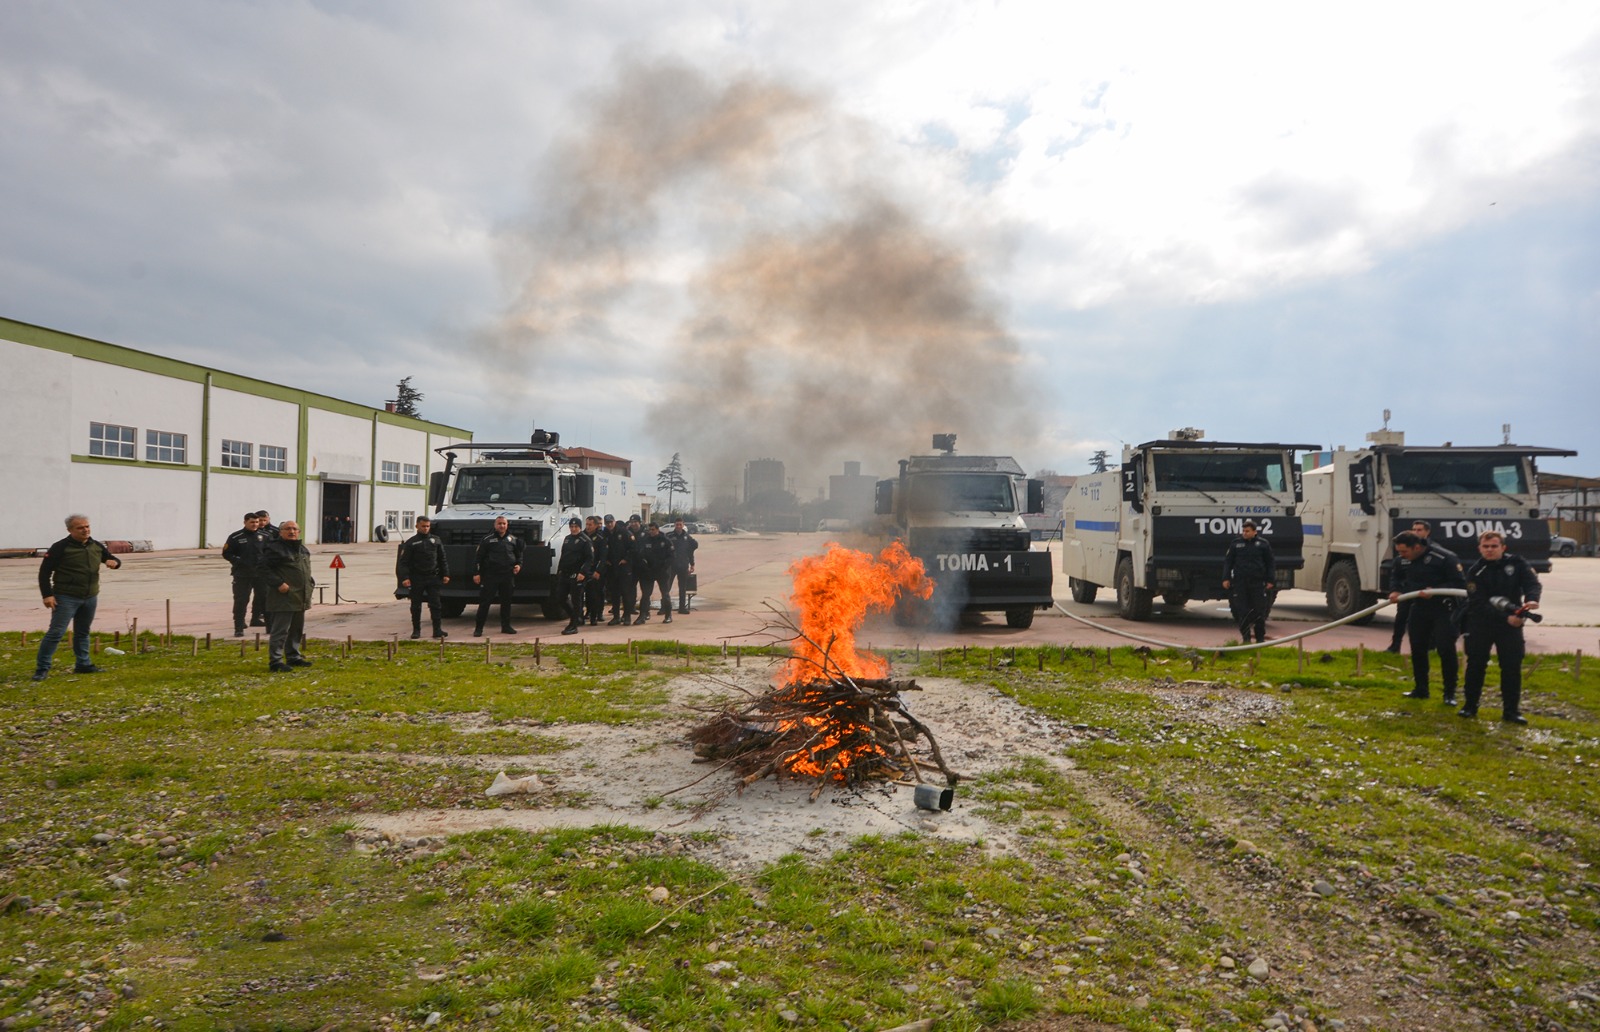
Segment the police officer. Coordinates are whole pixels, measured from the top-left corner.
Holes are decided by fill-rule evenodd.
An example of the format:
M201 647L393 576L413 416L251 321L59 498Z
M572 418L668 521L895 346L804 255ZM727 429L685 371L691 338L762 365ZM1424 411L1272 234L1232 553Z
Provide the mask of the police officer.
M256 513L250 512L244 515L242 528L228 535L221 553L231 566L234 637L242 637L245 632L247 608L251 625L262 618L260 594L256 590L258 572L257 568L262 545L257 529Z
M1401 650L1401 643L1405 636L1412 601L1408 600L1397 603L1395 611L1391 642L1386 651L1397 655ZM1411 531L1419 535L1426 543L1443 551L1450 552L1431 541L1431 524L1425 520L1417 519L1412 522ZM1397 563L1403 563L1405 560L1397 559Z
M687 577L695 572L694 554L698 547L698 543L688 530L682 517L674 520L674 529L666 535L672 542L674 550L674 575L678 589L678 613L683 614L689 613L689 600L687 584Z
M617 521L609 514L605 519L610 529L607 552L608 570L607 590L610 600L612 618L608 622L608 626L631 623L634 617L635 607L634 566L637 553L637 542L631 522Z
M1414 600L1408 619L1408 639L1411 647L1414 688L1406 698L1424 699L1429 697L1429 651L1439 651L1444 703L1455 704L1458 670L1455 637L1453 599L1425 595ZM1439 588L1464 588L1466 583L1460 563L1453 554L1429 543L1415 532L1405 531L1396 535L1394 541L1397 556L1405 562L1395 564L1391 571L1392 590L1388 599L1395 602L1400 594Z
M416 533L400 545L397 562L397 570L402 586L409 590L412 632L411 639L421 637L421 605L426 600L432 624L434 638L448 637L441 623L441 588L450 581L446 550L441 539L431 533L431 518L423 514L415 520Z
M268 588L266 606L269 623L269 672L284 672L293 667L309 667L313 663L304 657L301 647L304 637L304 617L311 604L310 593L315 584L310 565L310 553L300 539L298 523L287 519L278 529L278 537L263 544L259 566Z
M1270 543L1258 535L1258 528L1251 518L1242 523L1241 536L1230 545L1224 556L1222 587L1230 592L1230 608L1239 624L1241 641L1250 643L1252 630L1256 641L1264 643L1268 604L1268 594L1274 587L1275 559Z
M662 533L660 525L652 522L648 527L639 548L639 574L641 587L640 612L634 623L641 624L649 620L652 588L659 588L661 613L666 623L672 622L671 598L670 594L674 563L674 553L673 542Z
M258 563L253 590L250 627L266 627L268 623L266 616L268 609L265 599L271 589L260 570L258 553ZM258 549L280 538L279 526L271 523L269 511L260 510L255 513L256 533Z
M593 552L589 539L583 532L583 521L574 515L568 520L569 534L563 541L557 569L562 596L570 621L561 633L567 635L578 633L583 624L587 579L593 572Z
M502 634L514 634L518 631L509 623L515 577L521 570L525 545L518 537L509 533L509 522L505 516L496 517L493 532L482 539L476 548L474 582L479 588L479 602L476 614L474 636L483 636L486 618L492 603L498 600Z
M1523 633L1524 613L1537 609L1543 588L1529 562L1505 550L1504 536L1491 530L1479 536L1480 557L1466 573L1467 599L1463 622L1466 655L1465 702L1458 715L1469 718L1476 716L1491 648L1497 653L1501 673L1502 721L1522 725L1528 722L1520 713L1521 665L1525 652Z
M607 562L607 549L608 539L602 528L600 516L588 516L585 521L584 533L590 544L593 555L593 570L585 584L585 599L588 622L591 626L598 625L605 611L605 569Z

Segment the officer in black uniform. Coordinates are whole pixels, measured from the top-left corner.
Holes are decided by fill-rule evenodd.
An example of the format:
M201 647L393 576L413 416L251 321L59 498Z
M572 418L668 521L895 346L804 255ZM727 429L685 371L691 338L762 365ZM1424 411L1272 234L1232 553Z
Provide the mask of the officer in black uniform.
M258 567L254 579L250 626L257 627L268 627L266 597L269 590L273 590ZM258 555L267 545L280 539L279 527L272 523L268 510L260 510L255 513L256 532Z
M1444 703L1455 704L1458 675L1458 661L1455 644L1454 599L1424 596L1414 600L1408 619L1408 638L1411 650L1414 687L1405 697L1419 699L1429 698L1429 651L1439 651ZM1460 563L1451 552L1428 543L1421 535L1406 530L1394 537L1396 553L1405 562L1395 564L1391 571L1392 590L1388 600L1395 601L1400 594L1439 588L1464 588L1466 583Z
M683 614L689 613L688 577L695 572L695 553L698 547L698 542L687 529L685 522L681 517L674 520L674 529L665 535L673 542L674 554L674 575L678 590L678 613Z
M639 576L641 585L640 612L634 623L641 624L648 621L651 605L651 593L653 588L660 588L660 612L666 623L672 622L671 598L670 593L673 574L674 552L672 541L663 534L659 524L651 522L639 547Z
M487 615L492 602L499 601L502 634L513 634L518 632L509 622L515 576L521 571L525 545L518 537L509 533L509 524L506 516L496 517L493 532L481 540L476 549L474 581L479 587L479 602L476 615L474 636L482 636Z
M400 545L396 568L402 585L409 590L412 631L411 639L421 637L421 605L426 600L432 624L434 639L447 637L441 622L441 589L450 579L446 550L440 538L431 534L431 518L423 514L415 520L416 533Z
M563 599L570 621L561 633L568 635L578 633L584 621L587 580L593 572L594 553L589 539L583 532L584 523L580 518L573 516L568 520L569 534L563 541L557 569Z
M585 583L585 595L586 613L589 625L594 626L599 624L605 609L605 568L607 560L607 537L602 528L600 516L590 516L585 519L584 534L589 541L593 555L593 571Z
M608 622L608 626L631 623L634 617L634 567L637 551L637 542L630 522L616 521L610 514L605 519L610 530L607 553L608 570L607 591L610 601L612 618Z
M1397 654L1401 651L1401 643L1405 637L1412 602L1408 600L1397 603L1395 608L1394 621L1390 646L1386 647L1387 652ZM1450 551L1431 541L1431 524L1425 520L1418 519L1412 522L1411 531L1419 535L1426 544L1446 552ZM1406 561L1396 558L1397 565Z
M1245 519L1241 529L1241 536L1230 545L1224 556L1222 587L1230 592L1230 608L1240 627L1241 640L1249 644L1253 630L1256 642L1264 642L1268 605L1268 594L1275 585L1275 559L1270 543L1260 536L1254 520Z
M250 512L244 515L242 528L229 535L222 549L222 556L231 564L234 637L242 637L246 627L246 613L248 608L250 624L264 619L260 606L260 595L256 588L258 577L257 567L262 545L257 529L256 513Z
M1467 599L1463 622L1466 655L1465 700L1459 716L1476 717L1491 648L1496 651L1501 672L1502 721L1522 725L1528 722L1520 713L1521 663L1526 650L1523 637L1524 613L1537 609L1543 588L1528 561L1506 551L1502 534L1491 531L1479 535L1480 558L1466 572Z

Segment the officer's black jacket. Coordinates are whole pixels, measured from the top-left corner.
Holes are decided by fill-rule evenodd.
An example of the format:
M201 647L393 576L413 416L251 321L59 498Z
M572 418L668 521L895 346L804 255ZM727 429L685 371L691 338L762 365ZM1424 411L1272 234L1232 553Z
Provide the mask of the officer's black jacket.
M397 564L397 572L401 580L414 579L442 579L450 576L446 551L441 540L436 535L417 533L400 546Z
M1395 566L1392 575L1395 590L1402 593L1439 588L1466 588L1466 582L1459 560L1448 550L1430 544L1427 551L1413 560ZM1418 599L1414 602L1446 602L1442 599Z
M662 534L652 535L648 531L638 545L638 560L643 572L658 578L672 571L674 551L672 540Z
M1468 594L1466 620L1491 622L1504 616L1494 608L1489 600L1495 597L1504 597L1517 604L1540 601L1542 587L1535 572L1527 561L1514 554L1504 552L1500 559L1492 561L1481 558L1470 567L1465 576Z
M698 547L698 541L685 529L680 533L676 528L664 535L673 542L675 569L679 572L687 572L694 563L694 554Z
M608 559L613 567L622 570L631 571L637 559L638 542L635 536L624 522L620 521L614 524L608 547Z
M1238 538L1230 545L1225 554L1223 564L1223 580L1271 583L1275 581L1275 559L1270 543L1258 534L1254 539Z
M593 561L594 567L597 572L604 568L608 560L609 546L609 538L602 527L591 533L585 530L583 535L589 540L593 554Z
M478 544L475 555L476 570L479 575L512 574L513 567L523 565L524 546L520 538L508 532L503 537L495 533L489 534Z
M593 572L594 555L591 543L586 535L580 531L576 534L569 534L561 540L562 545L557 567L558 576L563 578L580 574L588 575Z
M252 575L259 560L262 542L259 532L241 527L228 536L222 549L222 555L231 565L234 573L240 575Z

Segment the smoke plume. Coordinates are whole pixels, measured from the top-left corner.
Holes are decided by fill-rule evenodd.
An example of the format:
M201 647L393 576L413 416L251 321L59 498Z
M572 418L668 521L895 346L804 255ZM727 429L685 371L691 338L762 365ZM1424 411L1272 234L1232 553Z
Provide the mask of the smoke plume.
M750 75L719 82L676 63L625 66L613 88L591 100L585 132L558 148L541 177L539 213L505 236L502 258L515 298L499 331L485 341L498 355L559 365L575 343L617 391L644 399L649 438L722 484L734 483L745 460L781 458L798 486L819 484L847 459L862 459L867 473L890 474L895 457L926 451L931 431L957 432L966 451L979 441L1013 452L1028 444L1032 392L1023 386L1019 350L978 270L981 227L963 227L946 201L938 224L920 214L938 202L919 176L889 173L899 156L870 129L791 85Z

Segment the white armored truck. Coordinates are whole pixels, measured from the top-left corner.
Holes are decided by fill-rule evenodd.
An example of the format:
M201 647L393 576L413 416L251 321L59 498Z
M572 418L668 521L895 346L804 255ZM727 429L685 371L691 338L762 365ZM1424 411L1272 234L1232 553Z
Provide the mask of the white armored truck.
M1043 509L1043 482L1027 478L1021 466L1012 457L955 455L955 434L933 435L934 454L901 459L899 477L877 482L875 512L884 519L886 532L904 542L910 554L921 560L936 589L930 601L906 600L894 615L902 623L916 622L924 606L937 623L954 624L963 613L1004 612L1009 627L1029 628L1037 610L1053 606L1051 562L1048 553L1031 551L1031 533L1022 516Z
M568 517L592 513L595 497L595 475L566 462L556 432L535 429L527 444L461 443L435 449L445 458L445 468L430 475L427 500L434 510L432 532L444 542L452 577L441 593L445 616L459 616L479 592L471 580L477 543L493 531L496 518L506 517L510 531L525 543L523 566L514 583L513 604L538 604L548 619L565 616L555 571Z
M1317 445L1207 441L1201 431L1188 428L1172 432L1167 439L1125 447L1121 469L1079 477L1064 502L1061 565L1075 602L1092 603L1101 587L1113 587L1120 616L1134 620L1149 619L1156 595L1176 608L1193 601L1227 597L1221 583L1224 553L1250 517L1273 549L1278 572L1275 587L1289 587L1302 563L1302 526L1296 509L1302 494L1295 452L1318 449Z
M1388 592L1394 536L1420 519L1431 523L1430 539L1469 564L1478 557L1477 535L1492 529L1505 535L1507 547L1543 573L1550 569L1551 536L1537 505L1535 463L1538 457L1576 455L1572 450L1516 445L1407 447L1402 431L1380 430L1367 434L1368 448L1332 451L1332 462L1304 474L1305 564L1297 586L1325 592L1329 615L1340 619L1371 605Z

